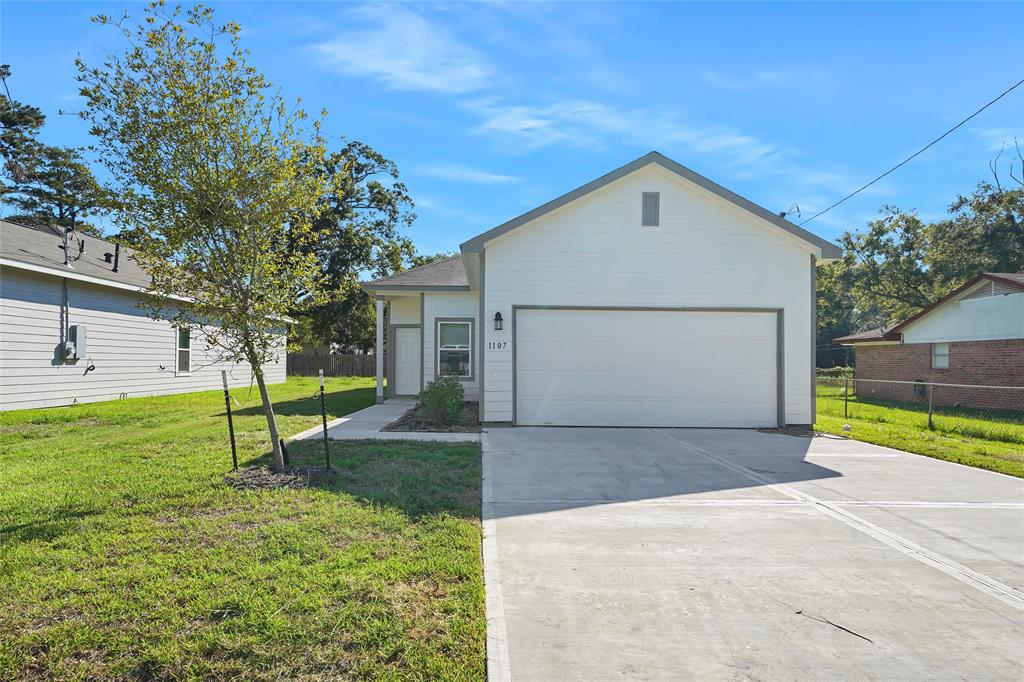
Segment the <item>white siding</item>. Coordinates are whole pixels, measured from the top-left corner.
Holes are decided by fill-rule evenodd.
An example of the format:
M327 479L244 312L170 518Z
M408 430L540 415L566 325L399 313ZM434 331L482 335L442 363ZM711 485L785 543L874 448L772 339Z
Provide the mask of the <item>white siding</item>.
M424 385L434 380L436 359L435 343L436 323L437 318L473 318L473 337L471 341L472 372L473 378L462 382L467 400L479 400L479 340L480 327L478 318L479 310L479 298L477 292L458 292L454 293L426 292L424 303L425 323L423 327L424 339Z
M192 334L192 372L188 375L175 375L176 333L167 322L152 320L137 305L138 295L125 291L68 280L68 320L61 321L62 279L6 267L0 271L0 409L34 408L115 399L123 393L133 397L216 389L221 387L220 370L229 369L229 382L236 387L250 384L250 366L219 361L217 349L208 349L198 331ZM62 328L69 324L82 324L87 326L87 357L72 363L56 361ZM286 370L283 351L280 360L265 367L268 383L284 382ZM84 372L90 364L95 365L95 371Z
M389 299L389 324L420 324L420 297L418 294L414 296L406 296L396 297Z
M512 305L653 306L676 307L757 307L784 309L785 418L788 423L811 423L811 251L806 244L670 173L651 165L485 245L485 319L500 311L507 322L501 333L484 326L484 343L508 341L504 349L485 349L485 420L512 421ZM641 227L642 192L660 192L660 227Z
M904 343L924 343L1015 339L1024 338L1024 292L1005 295L991 295L979 298L967 298L945 304L908 327L903 333Z

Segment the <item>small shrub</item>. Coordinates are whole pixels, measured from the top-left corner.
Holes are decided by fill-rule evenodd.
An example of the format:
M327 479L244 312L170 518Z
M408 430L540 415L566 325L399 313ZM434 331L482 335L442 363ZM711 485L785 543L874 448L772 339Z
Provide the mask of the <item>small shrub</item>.
M464 388L459 381L451 377L442 377L426 385L419 398L421 414L427 419L447 425L453 425L459 420L464 399Z
M854 378L855 368L851 367L847 367L837 366L838 367L826 368L816 368L816 374L817 378Z

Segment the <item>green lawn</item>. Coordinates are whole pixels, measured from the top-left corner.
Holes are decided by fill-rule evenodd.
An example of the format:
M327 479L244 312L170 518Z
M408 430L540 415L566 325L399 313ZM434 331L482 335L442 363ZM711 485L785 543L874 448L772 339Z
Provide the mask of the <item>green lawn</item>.
M0 679L484 679L485 635L479 516L480 449L476 444L369 442L333 444L332 457L340 472L320 489L238 491L223 482L230 465L222 392L134 399L44 410L0 413ZM315 378L294 378L272 388L282 434L291 434L320 423ZM236 427L242 465L265 459L268 443L257 390L239 389ZM330 417L339 416L373 403L372 378L328 379ZM295 462L322 460L321 441L291 445Z
M819 384L817 391L817 422L814 427L819 431L846 436L863 441L1024 478L1024 414L1002 414L993 410L937 408L930 431L927 424L927 406L905 403L888 403L883 401L861 400L851 395L849 401L849 416L844 416L844 401L841 386ZM848 433L841 429L845 423L852 427Z

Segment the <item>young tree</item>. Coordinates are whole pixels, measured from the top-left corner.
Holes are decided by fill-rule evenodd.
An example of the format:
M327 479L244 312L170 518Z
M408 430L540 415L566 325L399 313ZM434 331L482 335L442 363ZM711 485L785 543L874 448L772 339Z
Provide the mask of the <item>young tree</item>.
M13 221L29 225L55 225L63 227L72 227L86 233L100 236L101 232L94 226L82 220L101 206L101 191L89 168L83 161L78 150L40 145L31 167L26 169L5 191L5 201L16 207L22 212L9 217Z
M101 67L91 67L77 60L85 107L81 113L97 140L93 148L109 172L115 219L134 246L132 256L153 277L149 304L152 314L182 328L198 331L226 360L249 362L261 395L277 468L284 467L273 407L266 387L263 366L281 355L278 330L292 311L319 303L324 298L323 276L314 246L323 236L314 225L321 211L320 199L334 191L329 178L320 172L325 150L318 120L309 131L302 108L290 109L268 81L247 62L248 53L239 44L240 28L236 23L215 24L212 9L199 5L169 9L159 2L148 5L142 24L129 28L127 14L117 20L101 15L93 21L116 28L128 45L123 52L109 54Z

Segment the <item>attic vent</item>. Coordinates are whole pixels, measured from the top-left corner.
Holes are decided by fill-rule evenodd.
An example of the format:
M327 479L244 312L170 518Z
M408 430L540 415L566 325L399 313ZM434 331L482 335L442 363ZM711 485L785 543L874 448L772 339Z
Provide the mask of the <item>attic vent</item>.
M642 195L642 226L658 226L660 215L660 194L657 192L644 192Z

